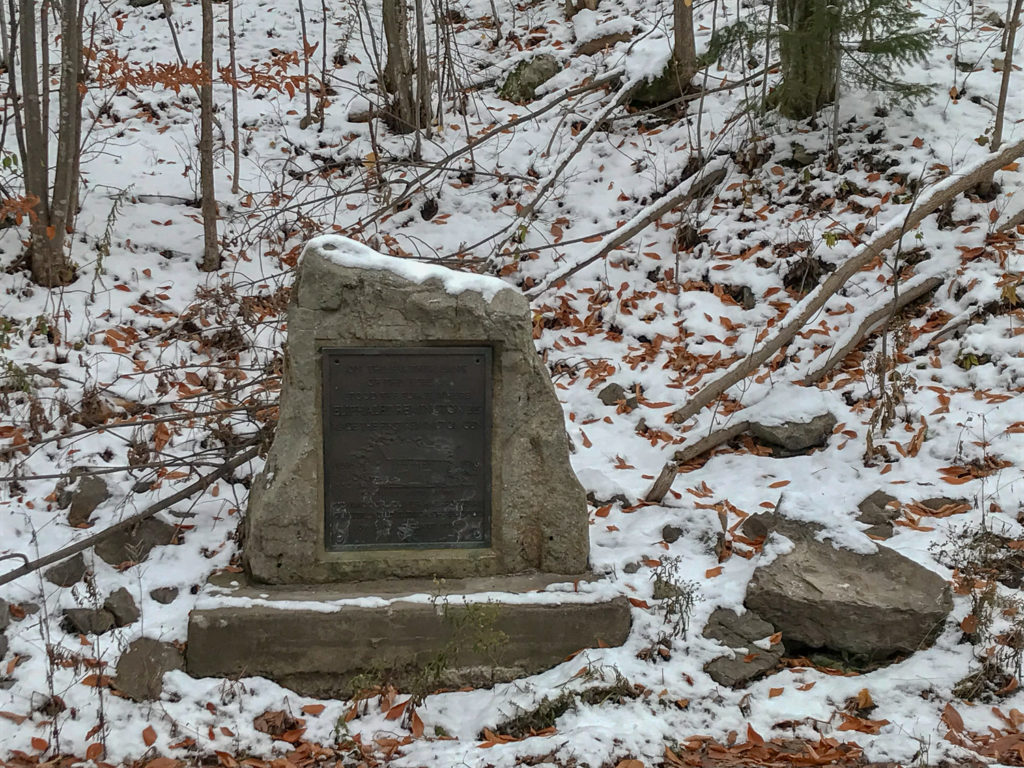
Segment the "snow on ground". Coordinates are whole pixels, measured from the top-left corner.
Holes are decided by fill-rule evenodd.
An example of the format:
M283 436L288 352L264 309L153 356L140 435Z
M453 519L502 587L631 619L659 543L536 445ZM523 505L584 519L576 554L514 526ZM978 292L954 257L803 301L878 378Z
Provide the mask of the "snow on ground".
M230 194L229 89L219 83L218 191L227 259L219 274L196 271L203 238L197 210L197 99L191 90L123 84L89 88L82 210L72 249L81 276L65 290L41 291L19 270L2 276L0 335L5 370L0 427L2 552L38 557L141 510L216 465L224 441L240 442L272 420L287 284L303 241L316 234L344 234L394 256L439 257L527 290L588 256L596 236L616 229L677 182L698 148L729 171L715 198L667 215L632 241L533 299L536 339L563 401L575 469L593 497L592 564L610 591L636 598L633 633L624 647L592 650L543 674L494 689L434 694L418 709L427 737L409 740L408 724L365 704L353 719L350 703L309 701L262 679L198 680L170 672L162 701L139 705L113 695L95 675L111 672L123 647L139 636L184 642L187 612L210 594L206 576L233 567L237 526L256 461L161 517L186 525L181 545L157 548L145 562L119 570L90 555L94 584L58 589L34 574L0 588L15 609L0 696L0 742L5 752L75 752L101 741L107 761L214 753L280 755L292 748L254 729L254 716L282 708L304 717L310 742L360 742L404 765L513 765L524 760L607 765L629 756L654 764L689 738L830 737L858 743L872 761L960 762L970 753L946 740L950 701L970 731L1007 727L990 708L956 701L952 689L979 661L956 624L970 612L970 597L958 594L952 619L932 648L859 677L835 676L808 667L785 671L738 691L718 687L702 669L722 648L699 633L714 608L739 606L757 560L734 556L719 565L713 546L724 508L730 527L738 516L792 500L794 513L820 521L838 543L870 547L855 519L857 502L881 487L905 502L947 494L970 501L969 513L900 526L889 545L949 578L954 574L931 554L956 526L985 524L1013 539L1022 538L1021 313L1012 296L1023 265L1014 241L989 237L1020 183L1016 170L996 174L1005 194L992 203L960 198L941 222L934 215L904 237L904 275L948 277L927 308L906 322L905 401L888 436L873 435L890 459L862 460L877 386L869 369L876 338L816 388L797 385L818 359L891 296L892 262L860 271L775 360L685 425L669 417L697 388L753 349L801 300L797 261L840 265L861 239L904 214L916 183L928 185L985 155L1001 76L992 67L1000 31L958 5L919 6L941 37L935 52L909 79L936 86L931 100L915 107L857 91L843 94L837 114L799 124L743 114L761 83L715 92L679 120L617 111L580 150L522 231L516 216L610 96L592 90L467 150L467 140L547 105L581 82L614 69L636 78L658 72L670 54L669 3L608 2L572 24L555 1L499 7L500 43L486 1L466 3L444 74L474 88L422 140L422 162L410 162L413 140L359 119L373 98L369 21L346 5L327 8L329 101L323 123L303 128L304 98L282 85L302 72L299 20L292 4L237 0L238 62L265 85L238 93L243 152L238 194ZM825 405L841 422L826 449L780 461L739 441L685 470L662 505L636 505L672 452L734 419L801 417ZM117 52L136 68L176 60L159 4L134 9L121 2L99 13L98 53ZM553 734L493 745L480 732L563 692L621 678L649 693L624 703L582 704L557 718ZM696 582L702 597L668 661L638 658L660 634L662 618L650 607L654 562L676 557L679 579ZM58 474L77 466L117 469L103 476L112 491L88 530L74 530L53 503ZM129 588L143 612L140 622L87 640L60 629L62 609L92 604L120 586ZM503 102L492 87L517 61L551 52L565 67L529 106ZM573 35L623 17L639 30L633 40L590 56L572 56ZM845 701L868 689L878 733L838 730ZM198 59L199 6L175 4L174 24L186 59ZM643 394L634 410L604 406L596 394L611 381ZM698 3L698 47L736 10ZM939 470L996 461L1006 465L952 487ZM7 229L0 240L5 266L21 252L18 231ZM737 81L750 72L711 67L708 88ZM1018 688L992 702L1005 714L1024 705ZM210 450L200 466L146 466ZM973 318L959 336L932 343L943 325ZM156 587L178 587L180 596L167 606L148 597ZM221 62L226 59L226 6L216 9ZM320 41L321 8L306 7L311 40ZM1007 115L1022 114L1024 90L1011 86ZM833 117L839 125L838 172L829 163ZM672 545L661 540L667 522L685 531ZM310 71L321 73L321 48L310 55ZM155 421L187 410L195 420ZM1006 140L1021 138L1011 118Z

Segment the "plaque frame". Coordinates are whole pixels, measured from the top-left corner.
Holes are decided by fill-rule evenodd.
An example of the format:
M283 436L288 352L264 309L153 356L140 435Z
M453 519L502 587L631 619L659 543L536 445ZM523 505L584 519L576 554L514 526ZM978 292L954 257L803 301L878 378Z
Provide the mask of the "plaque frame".
M358 553L377 555L412 550L421 552L433 550L490 550L493 546L494 517L496 510L493 476L494 449L493 444L493 403L496 354L492 346L484 344L450 344L434 345L355 346L317 345L320 370L319 401L322 415L319 439L321 468L323 481L320 488L320 551L327 557ZM359 543L328 546L328 532L330 516L327 480L329 473L328 463L331 450L329 443L331 417L329 395L332 384L329 363L350 357L365 358L384 358L403 355L424 357L441 356L456 358L483 357L483 370L479 390L472 393L481 397L481 435L484 450L481 455L482 466L474 476L483 486L479 488L482 498L481 541L439 541L375 543Z

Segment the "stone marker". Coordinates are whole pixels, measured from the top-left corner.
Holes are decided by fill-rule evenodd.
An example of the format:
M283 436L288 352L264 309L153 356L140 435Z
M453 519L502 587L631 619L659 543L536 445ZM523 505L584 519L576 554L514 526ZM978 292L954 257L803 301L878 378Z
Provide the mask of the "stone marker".
M496 622L507 635L508 662L483 674L470 671L481 662L471 654L451 654L452 626L423 594L466 595L531 591L588 577L589 525L585 495L570 465L562 411L549 376L533 345L530 308L523 296L500 280L384 256L346 238L329 236L313 239L304 250L289 309L279 423L263 474L253 479L244 531L244 561L249 582L191 615L186 665L192 675L260 674L304 691L340 693L353 675L386 665L391 682L410 678L414 665L442 654L451 657L450 679L478 682L506 679L548 668L579 648L622 643L629 631L629 608L624 598L598 601L591 586L541 597L542 606L498 597ZM356 606L351 598L386 595L392 602L380 610ZM307 611L295 601L331 601L330 606ZM290 636L286 649L264 638ZM252 598L264 601L259 608L239 608ZM557 633L550 631L554 616L564 618Z
M246 521L245 562L253 581L271 584L319 583L400 577L457 578L534 571L571 575L586 572L589 542L585 495L570 466L562 411L549 376L533 346L529 307L524 297L499 280L386 257L343 237L318 237L306 247L288 315L288 339L278 428L263 475L253 483Z

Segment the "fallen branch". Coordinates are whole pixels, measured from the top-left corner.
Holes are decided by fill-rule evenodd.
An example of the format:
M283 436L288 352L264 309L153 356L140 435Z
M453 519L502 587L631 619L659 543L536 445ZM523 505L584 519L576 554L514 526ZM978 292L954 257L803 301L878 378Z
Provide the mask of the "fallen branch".
M678 423L685 422L714 401L732 386L756 370L793 339L806 324L851 277L900 240L905 232L915 227L928 215L1004 166L1024 155L1024 141L1019 141L965 170L960 175L952 176L934 186L909 212L892 217L874 236L871 241L860 246L855 253L823 283L803 300L792 313L792 319L782 325L771 338L749 356L737 362L720 377L701 388L672 418Z
M1005 232L1014 229L1019 226L1024 225L1024 209L1022 209L1013 215L998 227L998 232Z
M650 490L644 497L644 501L655 503L660 503L670 488L679 470L679 466L692 461L707 452L714 449L742 433L747 431L750 425L750 421L741 421L708 435L694 443L675 452L673 460L666 462Z
M884 305L868 315L845 343L837 347L833 347L829 355L821 365L806 374L801 383L805 386L816 384L821 380L883 322L894 313L943 285L944 279L939 277L931 277L903 289L898 297L892 298Z
M678 464L673 461L669 461L664 466L648 492L644 497L644 501L654 503L660 503L670 488L678 471Z
M567 269L550 276L526 293L527 298L534 300L555 285L573 275L592 263L603 258L614 249L626 242L677 206L689 204L693 199L700 199L710 194L726 177L725 161L718 161L704 167L703 172L692 176L682 181L669 192L637 213L631 220L597 245L594 251Z
M130 528L142 521L205 489L216 481L257 456L260 450L261 445L254 445L243 453L227 461L217 469L169 497L157 502L141 512L131 516L95 534L48 555L26 563L18 568L0 577L1 586L46 566L60 561L92 547L119 532Z

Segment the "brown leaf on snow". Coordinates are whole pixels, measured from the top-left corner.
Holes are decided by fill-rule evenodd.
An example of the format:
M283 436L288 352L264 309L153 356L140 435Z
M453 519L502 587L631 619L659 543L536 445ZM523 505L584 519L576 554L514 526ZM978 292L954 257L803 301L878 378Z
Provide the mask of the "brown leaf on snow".
M304 721L289 714L283 710L272 711L268 710L255 718L253 722L254 728L259 731L275 737L280 737L303 726Z

